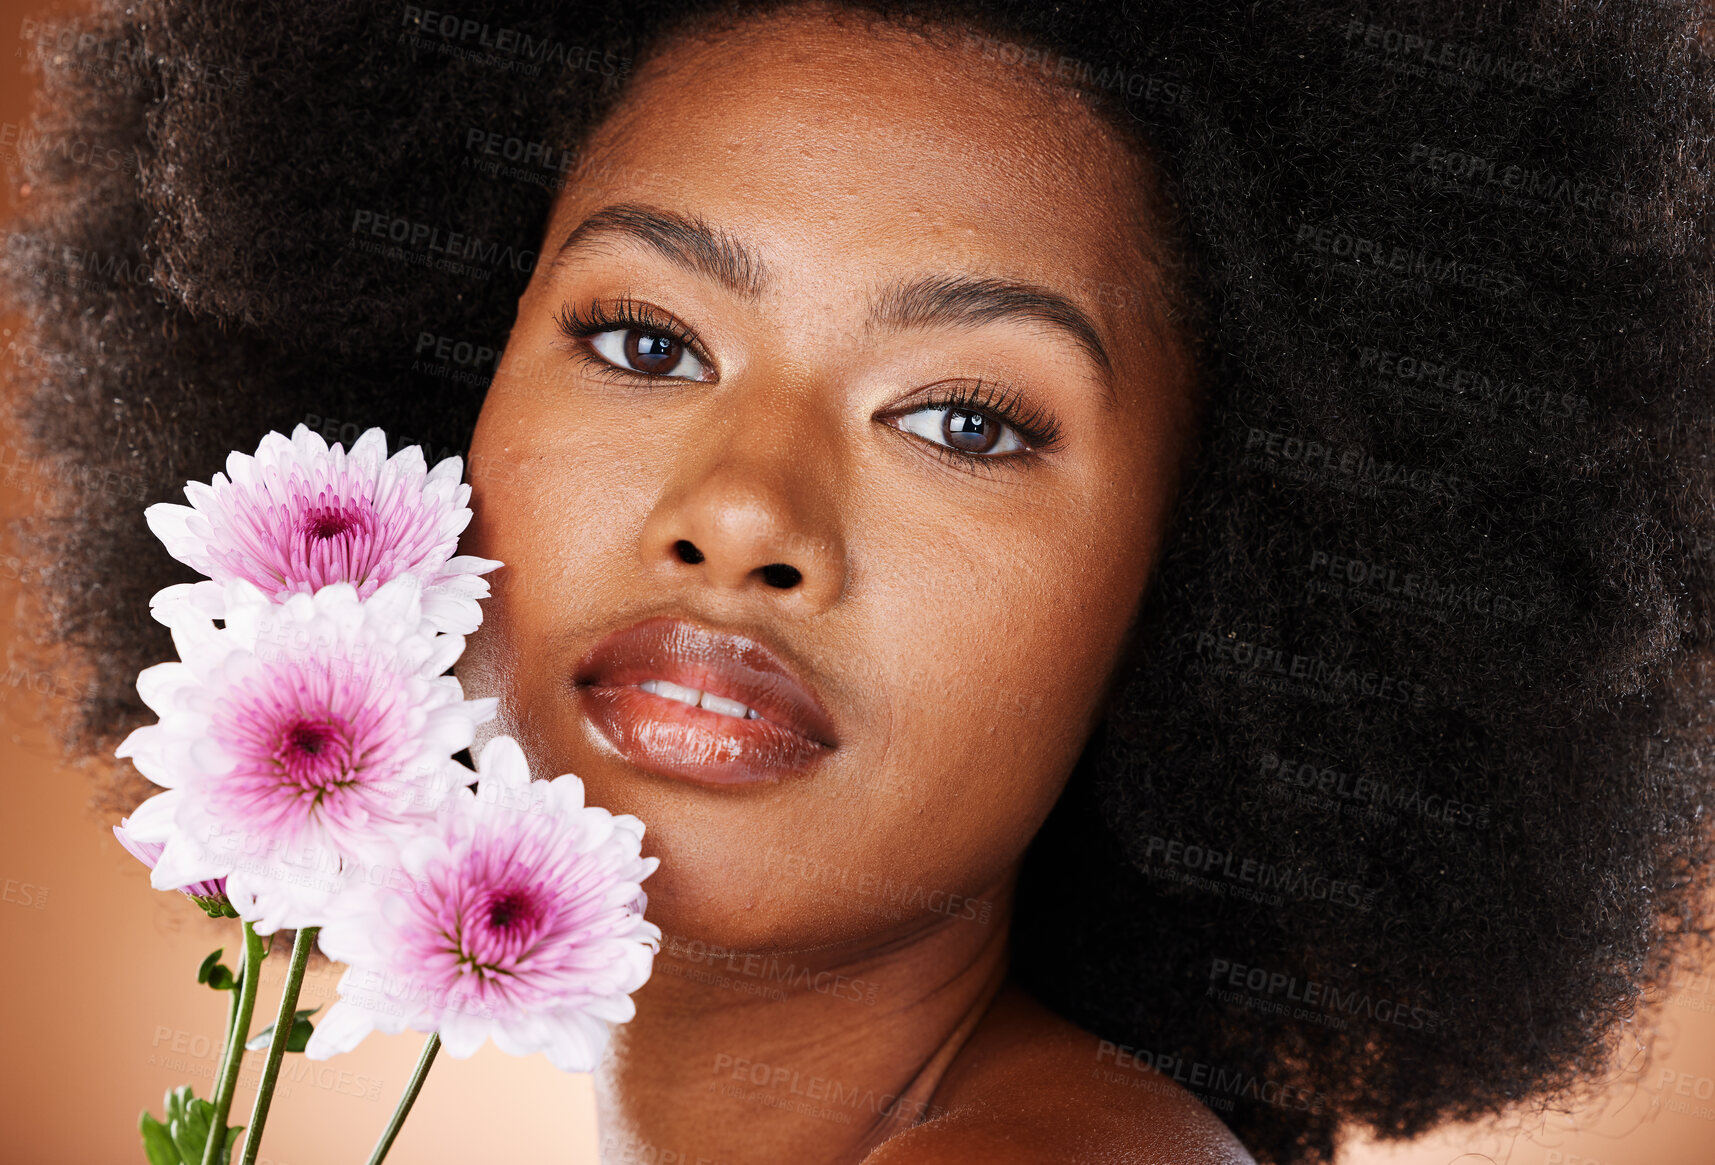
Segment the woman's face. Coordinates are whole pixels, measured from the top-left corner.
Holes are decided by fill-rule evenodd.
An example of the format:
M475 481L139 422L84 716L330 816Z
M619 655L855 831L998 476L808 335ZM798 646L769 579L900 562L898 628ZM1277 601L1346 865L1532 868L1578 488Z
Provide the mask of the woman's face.
M662 867L648 884L652 917L667 930L742 949L816 946L989 912L1099 718L1101 693L1153 566L1185 437L1191 374L1180 345L1167 339L1140 245L1139 165L1086 109L998 61L798 11L710 40L677 43L639 69L625 103L594 132L580 177L562 194L474 437L472 552L505 562L460 670L470 694L503 697L497 729L520 737L540 774L578 773L592 803L640 816Z

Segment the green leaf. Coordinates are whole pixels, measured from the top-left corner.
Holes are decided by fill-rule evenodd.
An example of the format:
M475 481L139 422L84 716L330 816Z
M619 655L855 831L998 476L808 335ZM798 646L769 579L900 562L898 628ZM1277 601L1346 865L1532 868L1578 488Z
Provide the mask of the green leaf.
M244 1126L240 1125L228 1126L226 1138L222 1146L220 1157L220 1165L229 1165L234 1147L240 1134L242 1133Z
M183 1120L188 1102L194 1093L190 1085L182 1085L177 1088L169 1090L165 1095L164 1104L167 1119L164 1123L170 1127L175 1120Z
M140 1114L139 1127L148 1165L184 1165L182 1160L166 1127L146 1110Z
M304 1052L313 1033L313 1026L306 1017L295 1020L289 1038L287 1048L287 1052Z
M318 1007L294 1011L294 1018L286 1050L290 1052L303 1052L313 1031L313 1027L307 1018L321 1009ZM275 1024L271 1024L245 1043L245 1049L250 1051L265 1050L271 1046Z
M217 949L204 959L198 971L198 982L206 984L216 990L232 990L237 984L236 976L232 970L218 961L224 949Z
M200 1163L214 1113L214 1105L206 1099L195 1098L187 1096L187 1103L181 1115L168 1123L168 1131L183 1161L187 1163Z
M191 895L186 895L210 917L215 918L238 918L238 914L227 899L223 896L213 897L202 897Z

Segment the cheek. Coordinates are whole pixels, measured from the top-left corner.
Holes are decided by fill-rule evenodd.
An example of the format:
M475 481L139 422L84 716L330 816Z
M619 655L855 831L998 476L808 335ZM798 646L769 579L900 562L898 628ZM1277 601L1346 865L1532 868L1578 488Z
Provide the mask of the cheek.
M1050 807L1100 715L1097 702L1142 589L1144 568L1115 550L1129 542L1114 525L1122 515L1088 516L1069 504L1043 509L1036 519L983 533L948 524L903 535L897 567L875 585L881 596L873 622L888 653L896 727L891 766L906 774L930 820L965 821L970 836L1002 847L1023 845Z
M651 503L658 494L662 464L657 451L641 445L635 427L597 402L581 399L574 408L558 398L556 380L505 363L483 406L472 444L473 523L466 536L476 553L502 560L532 583L531 593L576 594L573 586L590 584L621 549L633 549Z
M634 568L639 532L657 490L650 469L638 461L635 449L616 448L599 420L554 407L528 385L499 376L484 405L471 446L472 522L461 539L461 552L500 560L504 565L489 576L493 596L483 602L484 624L470 637L458 671L470 695L501 696L505 731L527 733L532 698L559 690L553 652L569 628L602 624L631 597L622 583Z

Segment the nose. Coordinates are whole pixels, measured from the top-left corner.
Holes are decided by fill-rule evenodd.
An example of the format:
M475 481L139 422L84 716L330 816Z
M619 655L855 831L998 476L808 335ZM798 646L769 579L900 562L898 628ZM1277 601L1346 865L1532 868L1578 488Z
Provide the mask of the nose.
M700 584L722 593L775 598L811 613L827 609L840 596L846 584L846 552L839 531L833 449L810 431L818 426L811 416L793 424L789 413L814 410L769 409L765 424L749 408L742 408L736 424L704 431L703 449L686 458L677 477L664 492L643 528L640 548L647 568L675 579Z

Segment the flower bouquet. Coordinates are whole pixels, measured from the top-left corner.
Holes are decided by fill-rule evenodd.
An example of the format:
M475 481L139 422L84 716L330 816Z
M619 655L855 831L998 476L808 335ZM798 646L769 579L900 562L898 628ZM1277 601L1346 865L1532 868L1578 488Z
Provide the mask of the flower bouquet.
M640 885L658 862L641 856L642 822L586 805L576 775L534 782L521 747L507 735L489 740L473 770L465 762L479 725L495 717L496 699L467 699L450 669L478 625L494 561L454 553L471 514L457 456L429 468L415 445L389 456L383 431L370 428L347 451L299 425L290 439L270 432L253 455L231 453L224 474L186 486L188 505L153 504L145 517L171 554L207 578L163 589L150 601L154 617L170 628L179 659L143 670L137 688L159 721L134 730L116 751L162 789L114 828L121 844L150 867L153 888L183 893L210 915L241 920L244 949L231 969L216 950L201 963L197 981L229 994L226 1036L211 1098L197 1098L187 1085L168 1093L162 1119L144 1111L139 1124L149 1165L228 1163L243 1126L228 1126L244 1051L267 1049L241 1157L255 1162L283 1057L296 1052L318 1060L352 1049L370 1030L429 1032L416 1069L369 1161L381 1162L398 1133L439 1049L467 1058L490 1037L507 1054L543 1053L562 1071L592 1071L614 1024L627 1021L660 943ZM252 1033L261 965L278 930L296 931L273 1024ZM315 945L346 967L335 1004L318 1020L297 1005L308 957Z

